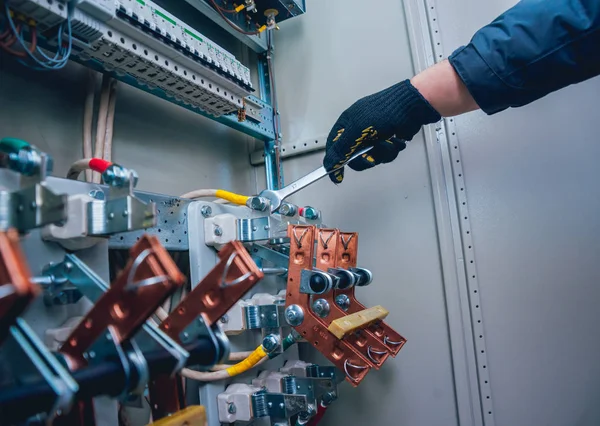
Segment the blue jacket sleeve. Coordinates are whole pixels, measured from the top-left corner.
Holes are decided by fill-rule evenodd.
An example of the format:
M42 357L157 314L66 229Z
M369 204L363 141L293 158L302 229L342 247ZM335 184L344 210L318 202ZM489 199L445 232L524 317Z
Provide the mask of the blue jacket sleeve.
M523 106L565 86L583 81L600 74L600 0L522 0L515 6L476 33L469 44L458 49L450 56L449 60L482 110L490 115L510 107Z

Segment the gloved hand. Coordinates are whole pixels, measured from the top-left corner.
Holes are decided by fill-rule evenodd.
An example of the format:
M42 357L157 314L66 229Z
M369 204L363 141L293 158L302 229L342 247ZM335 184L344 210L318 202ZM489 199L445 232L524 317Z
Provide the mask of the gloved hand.
M358 150L371 146L374 147L367 153L349 163L349 167L358 171L370 168L376 165L393 161L406 146L405 141L410 140L420 129L423 125L436 122L442 119L440 115L407 79L377 93L370 95L359 100L342 113L333 127L327 139L325 156L323 162L325 169L330 170L342 163ZM345 172L341 169L329 175L333 183L341 183Z

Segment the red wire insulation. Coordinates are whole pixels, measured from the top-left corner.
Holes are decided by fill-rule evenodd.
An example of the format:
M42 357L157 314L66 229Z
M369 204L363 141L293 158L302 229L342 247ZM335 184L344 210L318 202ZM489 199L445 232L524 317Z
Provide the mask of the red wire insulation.
M91 170L101 173L104 173L107 169L108 167L112 165L112 162L108 161L98 158L92 158L89 162L89 166Z
M322 405L323 404L319 404L317 412L310 420L307 424L307 426L317 426L322 419L325 414L327 410L327 407Z

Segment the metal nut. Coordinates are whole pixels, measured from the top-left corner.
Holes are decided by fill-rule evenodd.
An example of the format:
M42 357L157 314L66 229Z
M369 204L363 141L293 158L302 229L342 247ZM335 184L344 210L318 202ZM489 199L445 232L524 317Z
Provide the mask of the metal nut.
M290 217L295 216L298 210L296 206L292 204L288 203L282 203L278 211L281 215Z
M266 336L265 336L262 342L262 346L264 347L265 351L269 353L272 352L278 348L280 344L280 337L274 334L270 334Z
M335 301L336 305L345 311L349 309L350 305L350 299L347 295L343 294L336 296Z
M319 317L324 318L328 316L330 311L330 306L328 302L324 299L317 299L317 300L313 302L312 309Z

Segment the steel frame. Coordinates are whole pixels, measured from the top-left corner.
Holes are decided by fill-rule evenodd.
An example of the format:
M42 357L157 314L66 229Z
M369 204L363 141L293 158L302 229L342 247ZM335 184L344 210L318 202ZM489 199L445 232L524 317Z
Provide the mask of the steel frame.
M449 338L451 347L456 406L459 424L471 426L495 426L494 415L485 344L485 336L479 298L479 292L469 221L468 207L466 201L460 150L452 118L447 118L435 125L427 126L424 130L435 211L447 313ZM403 0L415 74L444 59L444 55L437 15L435 0Z

